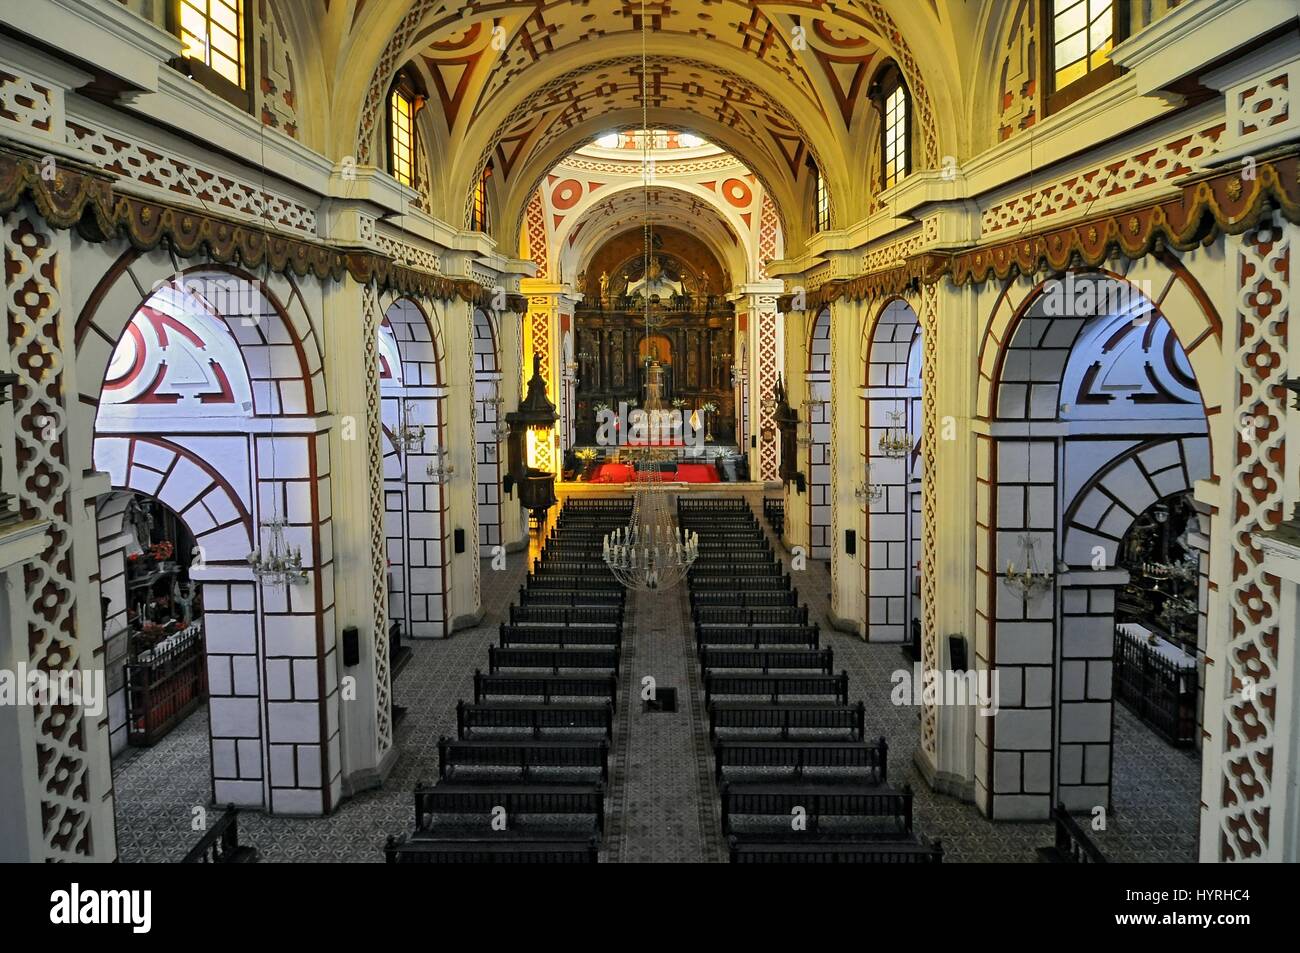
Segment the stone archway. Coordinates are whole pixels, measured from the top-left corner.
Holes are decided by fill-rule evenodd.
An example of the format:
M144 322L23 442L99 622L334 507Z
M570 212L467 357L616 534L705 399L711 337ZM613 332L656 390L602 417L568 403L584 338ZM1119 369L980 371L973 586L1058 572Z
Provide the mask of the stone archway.
M907 642L915 619L919 621L920 499L921 458L919 453L921 328L916 312L906 300L896 297L884 303L864 334L865 378L862 393L863 444L861 477L880 493L879 500L862 500L865 534L862 561L866 635L869 641ZM916 435L915 446L904 456L886 452L881 442L901 432Z
M292 280L279 276L262 279L238 269L205 265L179 269L169 255L123 256L105 278L78 321L78 372L83 407L94 408L94 462L117 486L157 497L180 515L203 548L203 564L191 576L204 587L208 652L214 797L217 801L284 814L318 814L330 812L343 793L338 731L338 684L332 618L333 571L329 501L321 497L330 466L316 451L322 429L315 412L325 402L320 357L302 298ZM248 552L269 547L278 523L286 545L301 552L304 576L292 585L261 584L248 565Z
M832 368L831 343L831 316L828 308L817 315L810 328L808 346L808 360L805 376L808 395L801 418L807 421L807 439L808 491L807 495L809 556L816 559L830 559L833 549L833 521L831 440L832 436L831 406Z
M1004 702L983 732L975 773L981 808L995 818L1044 818L1058 799L1078 810L1109 804L1111 759L1109 672L1114 627L1102 621L1113 612L1115 586L1124 582L1114 571L1094 572L1087 561L1077 564L1064 549L1067 511L1086 525L1088 511L1065 507L1081 492L1066 479L1097 472L1147 437L1195 437L1207 448L1206 433L1214 426L1218 383L1212 379L1219 323L1185 270L1176 267L1156 272L1157 281L1105 272L1084 273L1037 284L1012 308L1008 292L1024 283L1009 283L989 324L981 355L978 408L986 423L977 439L978 519L982 538L976 585L985 589L976 621L976 664L997 674ZM1111 399L1096 385L1101 361L1084 370L1069 370L1083 335L1091 335L1088 346L1109 354L1123 336L1135 333L1146 349L1167 338L1160 368L1147 363L1147 405L1196 404L1136 435L1131 422L1107 440L1106 421L1095 422L1091 437L1075 417ZM1074 283L1095 283L1095 311L1054 309L1054 299ZM1008 584L1011 567L1021 573L1032 564L1045 578L1027 594ZM1079 663L1093 663L1092 688L1061 681L1066 664L1077 675ZM1071 440L1085 441L1076 452L1088 466L1066 460ZM1096 504L1100 497L1079 498L1079 506ZM1208 449L1203 470L1209 476ZM1076 539L1086 531L1075 525Z
M476 464L477 482L478 530L481 551L491 552L493 547L502 545L502 515L500 449L500 409L502 405L500 359L496 330L490 316L483 309L475 308L473 333Z
M447 460L444 355L440 328L416 301L402 296L388 305L379 329L380 385L384 431L386 536L389 550L389 620L401 622L405 632L414 638L443 637L450 631L448 592L450 569L446 523L450 500L446 480L429 471ZM410 429L424 427L423 442L410 437Z

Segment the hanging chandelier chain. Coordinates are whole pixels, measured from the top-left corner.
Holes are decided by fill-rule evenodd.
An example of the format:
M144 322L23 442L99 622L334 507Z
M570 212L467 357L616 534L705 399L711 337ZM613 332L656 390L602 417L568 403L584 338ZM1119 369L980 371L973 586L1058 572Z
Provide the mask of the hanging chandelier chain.
M631 515L626 526L613 530L603 539L603 559L610 570L624 588L636 591L661 591L674 587L685 578L699 555L698 534L678 526L659 465L665 458L663 452L645 448L636 455L647 466L637 474ZM642 110L641 148L645 217L643 225L645 279L650 277L653 245L651 214L651 141L648 113L648 51L646 6L643 0L641 7L641 88ZM652 414L662 410L662 369L652 355L645 363L646 392L643 413ZM650 294L644 294L645 339L649 341L652 325Z

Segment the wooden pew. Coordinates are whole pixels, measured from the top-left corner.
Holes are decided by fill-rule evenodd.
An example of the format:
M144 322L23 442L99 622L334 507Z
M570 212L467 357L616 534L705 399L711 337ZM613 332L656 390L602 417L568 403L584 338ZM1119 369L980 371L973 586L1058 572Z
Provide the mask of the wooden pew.
M874 824L869 833L911 834L913 829L913 793L909 785L899 789L884 785L757 783L749 784L723 784L721 791L723 834L738 833L734 819L738 816L780 818L787 826L780 834L792 833L794 841L820 833L820 822L827 818L868 822L888 822ZM796 809L803 810L807 826L805 831L795 832L788 825ZM849 833L843 826L835 826L836 832Z
M512 625L616 625L621 628L624 618L624 608L622 604L602 606L575 606L522 605L516 604L510 607L509 620Z
M626 589L593 591L581 589L550 589L542 588L530 589L521 586L519 597L521 606L540 605L574 607L603 606L616 606L622 609L626 600Z
M715 702L709 706L710 739L717 742L720 731L744 731L747 739L767 737L777 740L788 740L802 732L833 731L847 732L851 740L862 741L865 737L865 705L861 701L851 706L836 703L758 704L742 702Z
M806 605L759 607L719 605L700 605L692 608L693 621L697 626L771 626L806 625L808 621L808 609Z
M504 809L507 830L514 829L514 819L521 815L571 816L590 816L593 832L598 836L603 835L605 815L604 806L605 791L601 784L514 784L462 782L432 785L418 784L415 790L416 838L438 835L447 829L449 821L454 824L481 823L485 833L490 830L488 823L496 809Z
M805 646L816 649L819 645L819 624L808 625L764 626L696 625L696 642L698 647L714 646L723 647L727 646L760 648L774 646Z
M532 647L522 648L489 646L489 674L497 674L504 670L541 669L557 675L563 670L619 671L620 648L616 645L611 647L586 647L574 648Z
M445 780L465 777L476 769L515 769L526 779L535 776L538 769L582 769L587 773L597 773L601 782L608 781L608 743L605 739L593 740L517 740L505 741L469 739L464 740L441 737L438 742L440 778Z
M690 594L692 608L711 606L728 606L749 608L779 606L798 606L798 594L796 590L740 591L719 589L706 591L694 590Z
M579 674L557 675L515 674L486 674L476 670L474 684L474 703L482 703L490 698L541 698L547 705L555 698L581 698L604 699L612 703L616 700L617 678L612 674Z
M784 671L797 672L812 670L828 675L833 673L834 656L832 648L742 648L701 644L698 649L701 665L711 673L720 673L724 671L759 671L765 674Z
M768 697L773 705L787 698L831 697L841 704L848 704L848 678L846 670L834 675L770 675L748 674L718 674L705 671L704 678L706 707L712 704L716 696L723 695L755 697Z
M837 775L852 776L876 784L887 782L887 744L882 737L875 743L845 742L719 740L714 744L715 778L720 785L726 778L727 774L773 768L782 769L786 779L801 779L809 769L817 769L819 780L834 770ZM764 779L781 781L781 776L766 773Z
M914 842L818 841L804 844L780 842L746 842L733 835L729 840L730 858L731 863L816 863L895 864L942 863L943 853L941 842L920 840Z
M622 624L615 625L525 625L502 623L499 627L499 642L502 647L547 645L560 647L581 646L618 646L622 639Z
M385 850L386 862L391 863L461 863L484 864L527 863L546 864L569 863L597 863L599 843L595 837L576 835L569 838L553 834L546 835L546 839L528 840L510 831L507 837L499 839L487 837L408 840L405 836L399 838L389 837Z
M470 738L476 730L491 731L485 737L496 738L507 737L507 733L540 738L545 733L569 733L580 732L588 735L597 730L612 741L613 709L612 703L557 703L545 704L518 702L473 703L461 699L457 706L457 734L461 739Z

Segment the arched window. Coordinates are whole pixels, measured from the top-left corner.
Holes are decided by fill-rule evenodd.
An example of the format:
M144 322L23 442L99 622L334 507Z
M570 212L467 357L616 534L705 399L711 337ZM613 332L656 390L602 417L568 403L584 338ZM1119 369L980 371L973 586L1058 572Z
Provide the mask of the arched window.
M248 64L250 60L248 11L244 0L176 0L166 8L169 28L182 42L183 59L178 65L196 80L228 101L244 109L250 109Z
M476 231L485 232L490 231L490 210L488 198L487 183L492 174L493 168L490 161L475 185L472 213L471 228Z
M910 97L900 69L896 63L888 62L880 71L871 89L871 97L880 110L881 124L881 187L887 189L895 185L912 171L911 150L911 108Z
M808 162L808 167L812 174L814 203L813 232L829 230L830 226L830 211L829 192L825 179L816 163L809 157Z
M421 100L407 74L399 74L390 92L388 113L389 171L398 182L411 187L415 185L416 129L415 119Z
M1047 30L1047 74L1048 82L1046 110L1049 114L1092 92L1119 75L1119 70L1109 57L1113 47L1128 35L1129 7L1127 0L1044 0L1044 20Z

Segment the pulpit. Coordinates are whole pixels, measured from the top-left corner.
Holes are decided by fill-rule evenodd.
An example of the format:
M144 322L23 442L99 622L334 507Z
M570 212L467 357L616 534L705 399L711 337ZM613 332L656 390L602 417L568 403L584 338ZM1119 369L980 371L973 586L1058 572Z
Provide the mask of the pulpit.
M505 420L509 427L508 444L508 460L509 474L519 493L520 504L529 510L533 519L543 524L547 510L558 502L554 490L555 474L535 467L529 458L527 438L530 430L548 441L558 419L557 411L546 395L546 383L541 374L541 355L533 353L533 374L528 383L525 397L518 410L505 414Z

